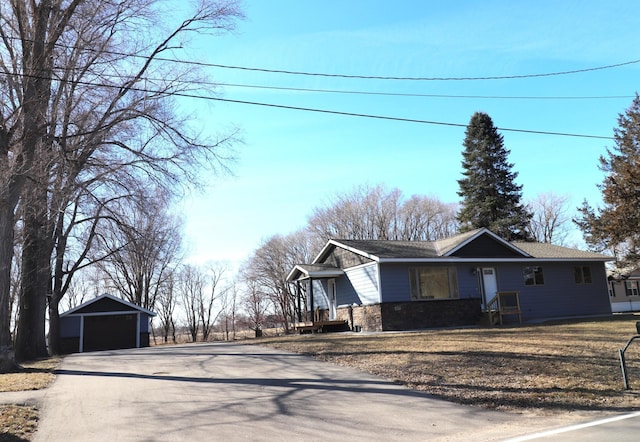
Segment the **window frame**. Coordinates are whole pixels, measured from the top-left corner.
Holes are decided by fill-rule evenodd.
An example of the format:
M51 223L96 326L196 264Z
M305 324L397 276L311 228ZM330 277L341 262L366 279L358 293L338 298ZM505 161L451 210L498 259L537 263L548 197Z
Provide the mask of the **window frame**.
M639 296L640 294L640 290L639 285L637 280L631 280L627 279L623 282L625 282L625 293L627 297L635 296Z
M457 268L454 266L414 266L408 268L410 291L410 297L411 301L429 301L446 300L459 299L459 290L457 274ZM420 277L429 277L428 273L434 272L442 272L446 273L446 277L448 293L448 297L444 297L422 293L423 288L428 288L427 281L422 281ZM442 274L437 276L443 276Z
M524 286L542 286L545 284L544 279L544 274L542 266L528 266L523 269ZM532 276L528 278L528 274L532 274Z
M574 280L575 284L592 284L593 280L592 274L590 266L574 266Z

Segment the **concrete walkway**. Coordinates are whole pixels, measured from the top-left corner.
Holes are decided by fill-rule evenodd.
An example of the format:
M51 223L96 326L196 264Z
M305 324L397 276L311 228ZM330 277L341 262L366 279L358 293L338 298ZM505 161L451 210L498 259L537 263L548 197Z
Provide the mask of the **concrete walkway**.
M70 441L293 440L319 441L324 440L374 441L379 440L478 441L501 440L569 423L566 417L537 417L497 412L462 406L438 400L355 370L317 361L305 356L262 347L220 343L164 347L69 355L65 358L55 382L43 393L41 419L35 441Z

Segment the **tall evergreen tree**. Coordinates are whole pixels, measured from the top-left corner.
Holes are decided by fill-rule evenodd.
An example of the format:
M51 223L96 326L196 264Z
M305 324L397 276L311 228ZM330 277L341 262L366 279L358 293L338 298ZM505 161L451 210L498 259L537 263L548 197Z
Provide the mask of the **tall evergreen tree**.
M522 186L514 183L518 173L512 171L513 165L506 160L510 151L504 147L502 136L497 130L488 114L477 111L472 117L465 133L462 167L464 178L458 181L460 188L457 194L463 198L458 216L462 231L485 227L507 240L528 240L526 228L531 216L521 202L522 194Z
M630 107L618 117L618 127L614 129L614 146L607 149L606 155L600 157L600 169L606 174L603 183L598 187L602 190L603 207L595 210L585 201L579 211L581 216L575 221L583 232L586 241L593 249L600 250L608 249L614 252L623 265L627 262L637 262L640 258L640 98L637 93Z

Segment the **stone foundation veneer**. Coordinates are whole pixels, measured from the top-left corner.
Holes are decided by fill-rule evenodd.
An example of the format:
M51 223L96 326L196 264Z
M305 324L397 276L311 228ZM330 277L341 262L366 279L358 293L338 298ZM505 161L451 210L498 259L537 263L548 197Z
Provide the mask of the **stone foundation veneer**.
M363 331L374 331L411 330L427 328L472 325L477 324L481 316L481 301L478 297L473 299L455 299L419 301L340 307L337 312L337 319L346 320L353 331L359 325Z

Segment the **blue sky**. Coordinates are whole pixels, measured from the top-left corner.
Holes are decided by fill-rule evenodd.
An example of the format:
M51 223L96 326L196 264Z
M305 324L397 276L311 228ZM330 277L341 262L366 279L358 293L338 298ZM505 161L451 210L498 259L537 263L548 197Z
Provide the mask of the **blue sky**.
M637 30L640 2L601 1L423 1L245 0L245 17L233 34L196 39L187 55L195 60L213 64L315 73L407 77L474 77L515 76L580 70L640 60L640 34ZM275 234L287 234L303 227L315 207L329 204L333 196L363 184L381 184L402 190L407 198L413 194L435 195L445 202L457 202L464 127L388 121L203 100L182 102L197 118L194 124L208 134L236 125L242 130L243 145L239 145L232 176L209 176L207 190L184 201L187 243L192 261L227 260L236 263L248 257L261 241ZM567 75L491 80L445 81L401 81L278 74L235 69L205 68L205 73L220 84L219 97L226 99L467 125L474 111L488 112L497 127L612 137L618 114L625 111L639 87L640 62L624 66ZM596 205L601 197L596 186L602 181L597 159L613 141L604 139L557 136L501 131L526 200L544 191L570 195L572 207L586 199ZM341 94L231 86L231 84L277 87L371 92L377 94Z

